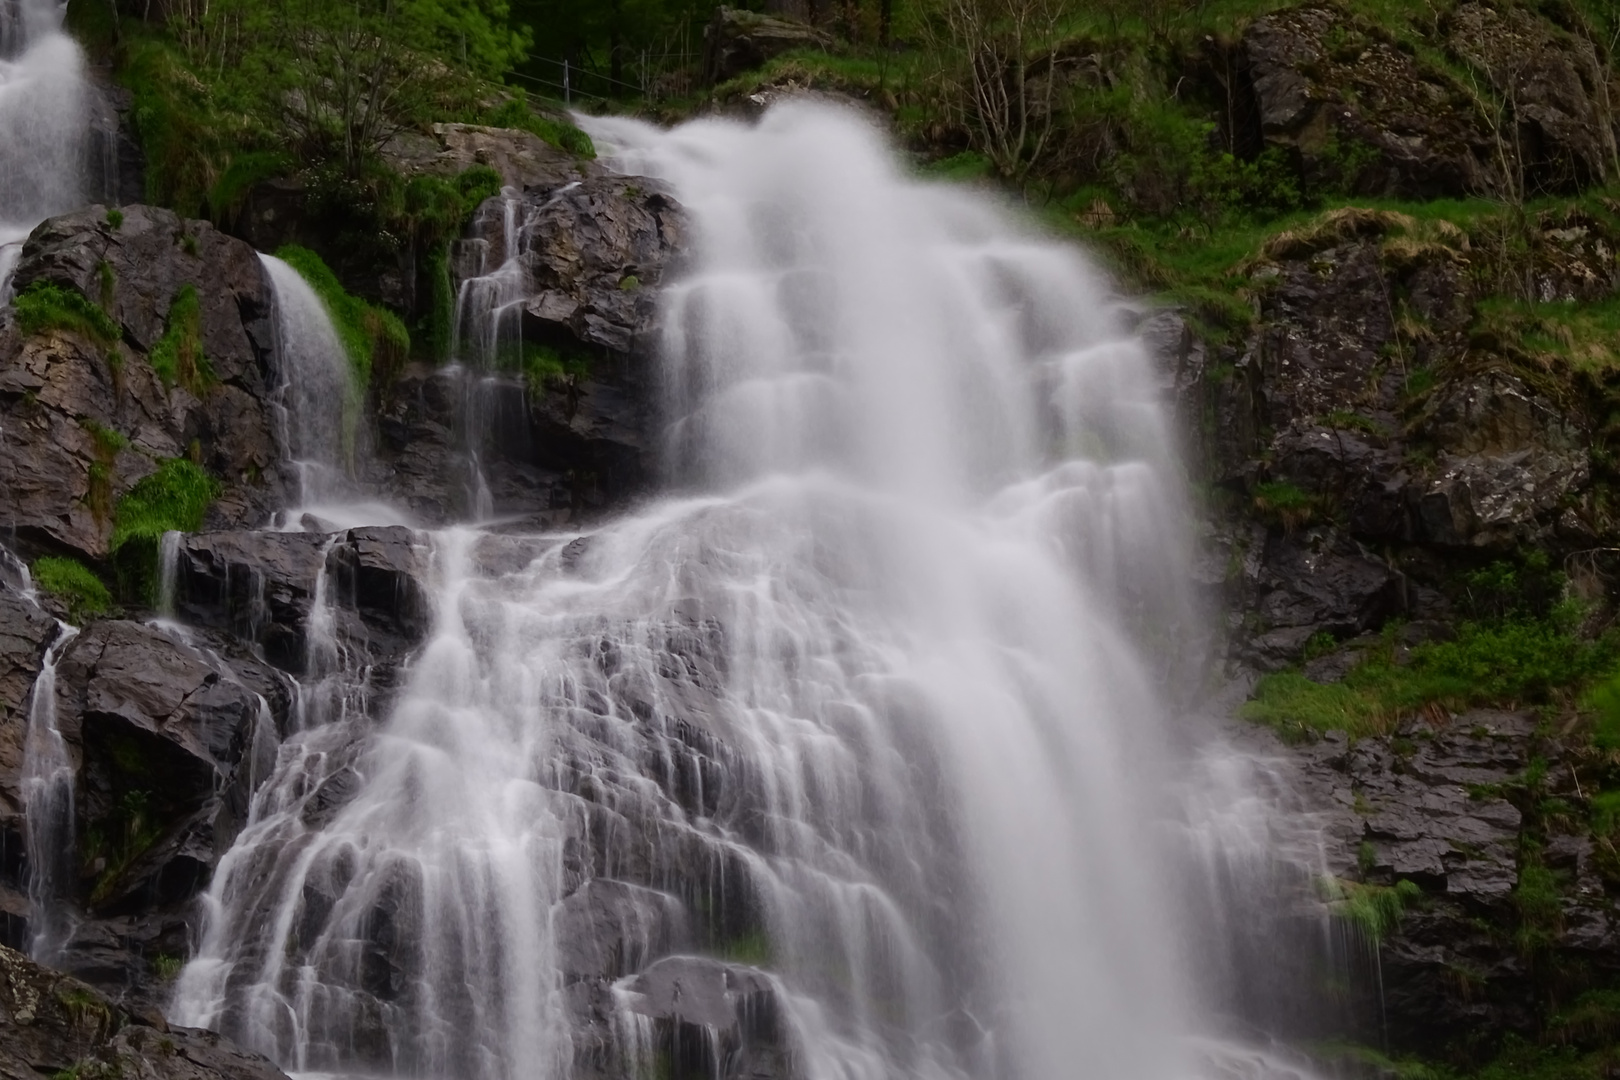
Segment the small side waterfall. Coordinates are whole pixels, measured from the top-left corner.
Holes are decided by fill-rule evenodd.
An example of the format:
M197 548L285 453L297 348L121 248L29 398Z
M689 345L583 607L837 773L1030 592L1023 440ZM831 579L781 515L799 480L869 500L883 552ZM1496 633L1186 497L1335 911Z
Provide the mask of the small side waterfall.
M42 219L81 206L89 147L87 88L82 51L61 29L65 4L57 0L0 0L0 305L10 299L10 280L26 237Z
M298 486L296 506L307 507L335 502L352 493L353 453L352 403L356 395L345 351L330 317L316 292L291 265L275 257L259 256L273 285L276 303L277 414L282 426L282 442Z
M57 724L56 671L59 657L80 631L60 623L58 637L47 651L33 688L29 707L21 788L24 798L29 871L28 888L33 932L30 955L41 963L50 963L71 934L71 923L61 901L69 894L75 866L74 765Z

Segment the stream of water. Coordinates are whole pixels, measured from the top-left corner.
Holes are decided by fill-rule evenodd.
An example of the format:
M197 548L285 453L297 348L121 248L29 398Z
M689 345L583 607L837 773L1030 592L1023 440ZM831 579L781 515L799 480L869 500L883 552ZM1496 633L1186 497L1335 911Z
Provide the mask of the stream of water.
M78 45L61 28L66 5L60 0L0 0L0 305L10 299L10 281L24 241L37 224L52 215L75 209L83 203L83 180L89 143L87 88L84 57Z

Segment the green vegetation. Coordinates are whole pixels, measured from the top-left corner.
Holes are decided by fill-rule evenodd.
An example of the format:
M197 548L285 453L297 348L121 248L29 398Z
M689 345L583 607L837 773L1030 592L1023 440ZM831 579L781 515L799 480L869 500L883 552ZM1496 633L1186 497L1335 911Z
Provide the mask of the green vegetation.
M169 531L194 532L200 529L208 508L219 492L219 484L195 464L185 459L172 459L162 462L157 471L136 483L116 504L110 546L122 596L129 600L149 604L156 601L156 564L162 536Z
M166 387L181 386L195 394L201 394L216 381L215 373L203 350L201 335L201 305L197 289L188 283L180 289L171 305L164 334L153 347L149 358L151 365Z
M1242 712L1247 718L1274 726L1287 737L1303 737L1337 729L1355 736L1389 734L1399 719L1434 704L1456 711L1478 705L1535 706L1565 697L1611 669L1620 658L1620 641L1613 634L1592 642L1577 635L1578 612L1563 607L1545 619L1517 618L1461 624L1454 641L1424 643L1412 648L1404 663L1397 663L1393 632L1387 633L1339 683L1319 684L1294 671L1265 676Z
M118 501L110 547L114 554L131 542L149 541L154 544L168 531L195 532L201 528L206 511L218 493L218 484L199 467L188 460L176 458L164 461L156 472L138 482Z
M1334 914L1355 928L1368 942L1377 945L1398 927L1408 908L1421 900L1423 890L1413 882L1403 879L1393 886L1359 883L1330 878L1322 881L1322 891Z
M185 965L185 961L179 957L165 953L161 953L154 957L151 964L153 973L158 980L165 983L172 982L178 977Z
M117 355L117 348L122 336L121 327L99 306L75 290L37 281L15 296L14 307L18 324L25 334L33 335L50 332L67 332L82 336L100 346L111 361Z
M393 371L402 363L410 348L409 333L397 316L349 294L326 264L313 252L303 247L289 246L279 250L276 255L295 269L318 295L332 320L349 361L355 395L360 398L371 384L374 367Z
M1528 955L1546 949L1554 943L1561 928L1561 903L1558 882L1553 872L1539 862L1535 853L1527 853L1519 872L1519 878L1512 895L1513 904L1520 920L1515 939L1522 952Z
M111 593L94 573L75 559L62 557L42 557L33 564L32 572L35 583L43 591L59 598L67 605L70 621L78 623L89 617L106 615L113 609Z
M121 230L125 217L121 209L115 207L109 208L106 214L106 220L109 226L115 231Z
M1264 518L1291 530L1307 525L1320 510L1319 499L1288 482L1263 482L1256 485L1253 494L1253 504L1256 511Z

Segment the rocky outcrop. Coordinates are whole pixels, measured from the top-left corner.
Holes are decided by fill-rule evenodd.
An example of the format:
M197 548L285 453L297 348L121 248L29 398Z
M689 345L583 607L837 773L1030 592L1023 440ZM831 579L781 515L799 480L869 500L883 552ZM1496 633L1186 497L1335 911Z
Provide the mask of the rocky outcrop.
M552 146L531 132L467 124L433 124L430 134L407 130L395 136L382 150L384 159L404 176L427 175L450 179L478 165L492 168L500 174L504 185L521 190L528 188L554 189L573 181L604 175L603 167Z
M1504 181L1499 146L1489 122L1465 88L1444 72L1427 68L1386 34L1330 4L1307 4L1257 18L1243 34L1240 63L1247 69L1262 141L1293 154L1308 185L1358 194L1422 198L1472 195L1496 191Z
M834 45L833 39L822 31L794 19L756 13L740 9L720 7L704 30L703 68L706 79L711 85L727 80L786 52L797 49L828 49Z
M285 1080L284 1074L263 1058L247 1052L212 1032L170 1026L154 1011L130 1013L85 984L37 965L15 951L0 945L0 1078L7 1080L37 1080L39 1076L128 1077L137 1080Z
M1514 125L1512 146L1524 189L1541 193L1573 191L1604 183L1613 173L1617 162L1614 127L1609 102L1609 74L1591 40L1561 28L1523 8L1469 3L1458 6L1445 20L1446 44L1473 69L1485 72L1493 89L1505 104L1505 123Z
M279 498L279 458L267 397L273 337L271 291L253 250L203 223L186 221L167 211L133 206L115 227L104 208L96 207L44 223L28 241L14 281L19 291L38 284L68 289L106 310L122 337L116 342L98 342L75 330L49 328L26 336L11 318L0 322L0 422L7 434L8 524L24 553L62 550L97 562L107 556L116 500L166 458L191 457L228 485L214 512L220 522L257 521ZM196 286L200 305L198 342L208 366L197 374L168 386L149 360L169 326L174 302L185 285Z
M1481 329L1476 304L1481 260L1459 232L1434 231L1398 215L1353 209L1334 212L1272 240L1248 268L1257 319L1240 344L1211 348L1163 313L1147 325L1189 428L1197 432L1207 477L1235 500L1213 535L1203 575L1230 616L1235 657L1268 670L1294 662L1313 636L1344 640L1398 617L1450 619L1447 596L1456 574L1530 546L1568 552L1597 546L1608 527L1593 470L1605 438L1589 417L1604 414L1603 391L1587 392L1509 335ZM1614 243L1598 223L1549 218L1540 224L1526 267L1536 286L1556 295L1591 295L1610 272L1602 254Z
M640 491L654 470L649 455L651 377L658 334L656 294L682 245L683 215L678 205L650 180L600 175L550 188L539 187L488 201L452 252L453 279L458 288L514 259L532 290L516 316L504 314L500 342L521 341L548 351L555 367L523 371L515 354L482 359L506 370L504 376L414 365L391 387L378 411L376 484L430 523L468 516L480 496L474 481L481 475L495 514L554 524L597 511ZM462 331L473 340L491 332L472 313ZM508 252L507 212L517 219L516 252Z

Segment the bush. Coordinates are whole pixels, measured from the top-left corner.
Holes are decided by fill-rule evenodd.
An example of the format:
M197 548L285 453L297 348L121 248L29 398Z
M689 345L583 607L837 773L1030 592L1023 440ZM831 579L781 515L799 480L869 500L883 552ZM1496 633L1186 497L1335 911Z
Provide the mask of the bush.
M32 568L34 583L43 591L61 599L67 606L70 620L78 624L86 617L104 615L111 611L113 604L110 592L94 573L77 560L60 557L42 557L35 562Z

